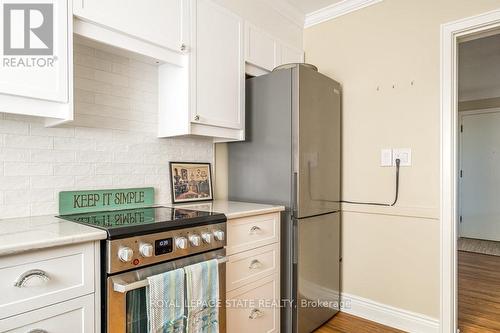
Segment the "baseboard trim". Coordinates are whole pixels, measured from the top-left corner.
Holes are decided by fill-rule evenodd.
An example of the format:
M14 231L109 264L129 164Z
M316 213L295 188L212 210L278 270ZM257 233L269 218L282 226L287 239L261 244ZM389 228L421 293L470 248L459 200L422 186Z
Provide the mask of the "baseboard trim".
M342 307L341 311L362 318L411 333L439 333L439 320L420 314L383 304L367 299L349 294L342 293L341 297L342 301Z

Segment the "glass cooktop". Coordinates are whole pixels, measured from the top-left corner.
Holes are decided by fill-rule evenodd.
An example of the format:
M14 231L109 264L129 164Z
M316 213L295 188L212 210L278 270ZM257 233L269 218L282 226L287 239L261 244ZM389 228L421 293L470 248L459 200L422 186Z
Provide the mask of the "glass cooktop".
M105 230L108 234L108 239L131 237L139 235L165 231L189 227L220 223L226 222L226 215L219 213L202 211L180 208L176 208L160 206L150 207L122 210L78 214L59 216L59 218L74 222L83 224Z

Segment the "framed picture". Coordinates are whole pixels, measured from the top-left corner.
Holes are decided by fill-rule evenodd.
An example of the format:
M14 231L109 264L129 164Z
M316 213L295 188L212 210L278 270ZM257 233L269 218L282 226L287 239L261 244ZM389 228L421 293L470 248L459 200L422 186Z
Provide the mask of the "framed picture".
M170 177L172 193L172 199L173 203L180 203L213 200L211 170L211 163L183 162L170 162L170 169L171 177Z

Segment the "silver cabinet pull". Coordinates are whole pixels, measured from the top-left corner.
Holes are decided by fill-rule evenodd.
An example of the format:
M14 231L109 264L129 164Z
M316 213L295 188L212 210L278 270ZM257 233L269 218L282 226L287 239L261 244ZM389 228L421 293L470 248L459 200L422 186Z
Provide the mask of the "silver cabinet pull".
M22 274L21 275L17 280L14 285L15 287L19 287L20 288L25 287L26 283L31 279L36 277L37 278L47 283L50 279L47 273L42 270L36 269L32 270L30 270Z
M195 121L199 121L200 120L200 116L198 115L197 114L194 118Z
M253 226L253 228L252 226L249 232L250 235L251 233L251 235L256 233L262 230L261 228L257 226Z
M258 269L262 267L262 263L259 260L255 259L253 260L252 260L249 266L249 269Z
M261 310L257 309L253 309L250 314L249 317L249 319L256 319L260 318L264 316L264 314Z
M32 330L31 330L27 333L49 333L45 330L41 329L34 329Z

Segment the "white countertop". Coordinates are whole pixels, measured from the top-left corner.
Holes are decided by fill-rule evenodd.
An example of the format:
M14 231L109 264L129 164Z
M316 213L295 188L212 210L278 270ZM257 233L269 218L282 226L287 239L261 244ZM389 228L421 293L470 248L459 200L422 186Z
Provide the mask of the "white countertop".
M0 220L0 256L38 249L105 239L107 235L105 231L95 228L68 221L63 220L53 216L38 216L34 217L26 217Z
M8 255L20 252L71 244L106 239L107 235L105 231L99 229L60 219L54 216L37 216L35 217L26 217L0 220L0 256ZM286 207L282 206L218 200L210 202L206 202L182 204L167 204L164 206L184 207L184 208L223 213L230 219L283 211Z
M203 211L209 211L213 212L224 213L227 217L229 219L239 218L249 216L283 211L286 207L278 205L271 205L251 203L220 200L215 200L210 202L204 202L184 204L177 204L172 206L177 207L181 207Z

